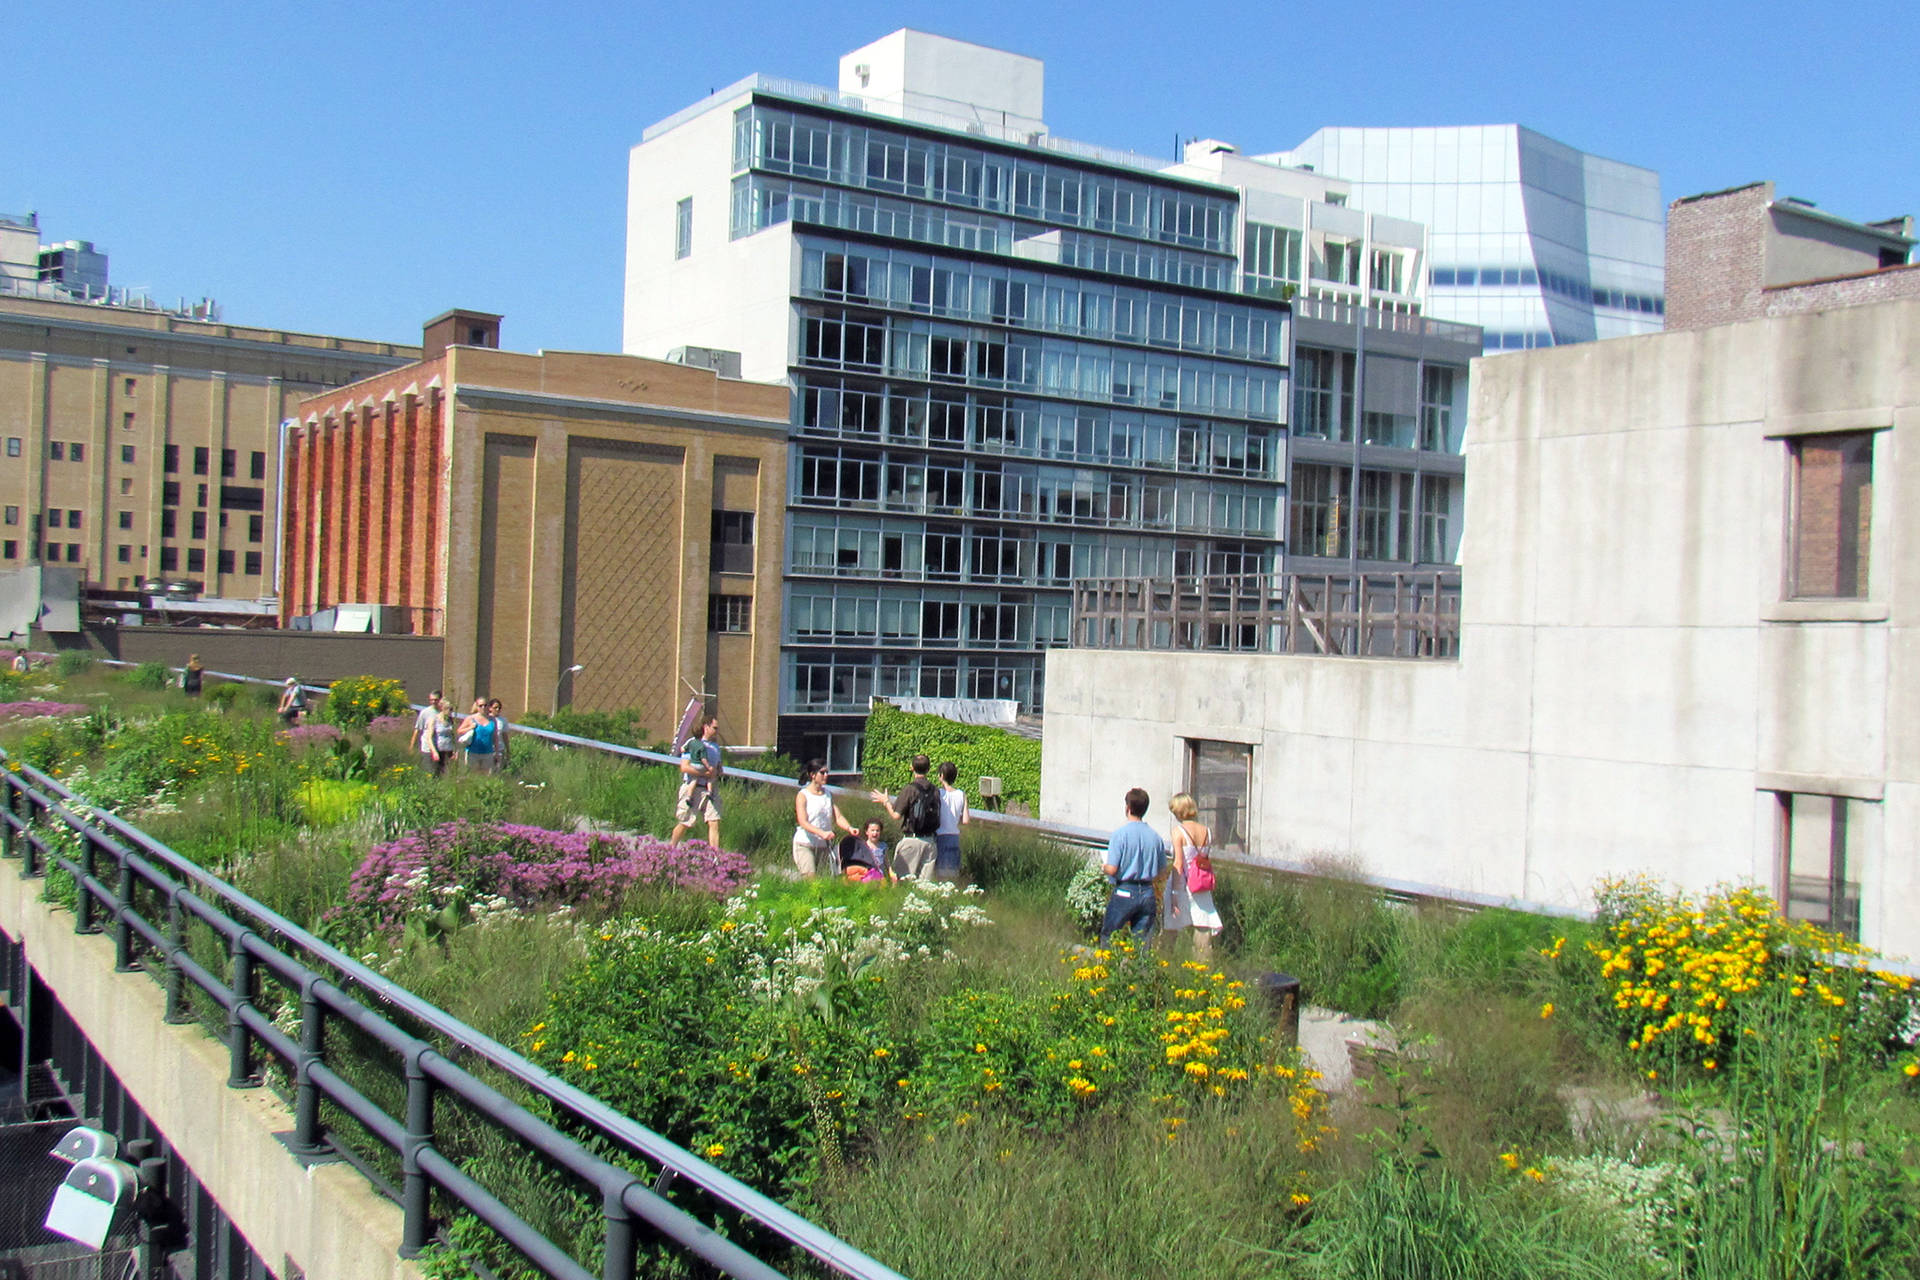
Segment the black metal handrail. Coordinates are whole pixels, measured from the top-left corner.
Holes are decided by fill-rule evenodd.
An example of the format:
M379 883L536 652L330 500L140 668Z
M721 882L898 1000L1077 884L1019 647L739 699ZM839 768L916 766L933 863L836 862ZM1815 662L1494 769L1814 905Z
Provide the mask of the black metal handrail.
M188 987L198 990L224 1013L230 1087L257 1085L256 1056L261 1050L284 1063L293 1084L294 1128L289 1145L297 1154L321 1155L332 1149L320 1120L323 1099L354 1120L401 1161L402 1256L417 1255L432 1239L432 1189L451 1197L542 1271L565 1280L590 1280L591 1273L463 1170L437 1144L435 1098L449 1096L480 1122L523 1144L597 1192L605 1222L603 1280L631 1280L641 1225L724 1274L751 1280L777 1280L781 1273L669 1200L663 1192L678 1177L737 1214L854 1280L902 1280L896 1272L667 1139L527 1061L516 1053L367 968L108 811L96 809L49 776L0 752L0 855L22 858L22 876L37 877L56 867L73 877L75 932L112 931L117 970L132 971L149 955L163 964L167 1018L190 1021ZM607 1160L472 1074L428 1042L375 1009L375 1003L395 1010L473 1055L580 1122L592 1136L653 1163L661 1171L651 1179ZM394 1057L404 1086L404 1115L390 1114L351 1083L328 1054L325 1031L330 1023L350 1027ZM285 1033L259 1006L262 981L271 979L299 1002L298 1036ZM225 975L202 963L189 947L189 928L197 922L225 945Z

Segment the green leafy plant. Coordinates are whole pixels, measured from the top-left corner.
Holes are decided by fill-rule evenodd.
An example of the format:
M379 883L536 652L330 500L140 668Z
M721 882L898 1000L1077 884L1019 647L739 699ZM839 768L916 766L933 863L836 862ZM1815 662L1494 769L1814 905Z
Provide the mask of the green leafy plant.
M406 714L410 710L403 685L396 679L372 676L351 676L334 680L319 712L321 720L349 730L365 730L375 717Z
M56 676L62 679L68 679L84 674L91 669L95 661L94 657L90 652L82 650L64 650L56 658L54 668Z
M126 680L136 688L156 692L166 689L170 683L172 674L165 663L157 661L146 661L139 664L126 673Z
M903 712L878 700L866 722L861 766L869 785L891 792L903 787L911 775L910 763L914 754L926 754L932 762L954 761L961 790L970 791L980 776L1000 777L1004 800L1037 810L1040 798L1041 743L992 726L963 725L938 716Z
M230 682L222 682L208 686L205 693L205 701L209 707L230 710L239 703L245 692L245 688L242 684Z

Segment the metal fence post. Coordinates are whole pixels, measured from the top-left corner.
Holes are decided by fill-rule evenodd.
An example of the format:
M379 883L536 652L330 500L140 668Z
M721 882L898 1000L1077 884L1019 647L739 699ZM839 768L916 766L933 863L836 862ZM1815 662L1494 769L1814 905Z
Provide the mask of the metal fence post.
M616 1187L603 1188L603 1214L605 1221L603 1280L633 1280L636 1270L636 1237L632 1213L624 1205L624 1196L627 1184Z
M99 927L94 920L95 905L86 882L95 875L95 849L93 839L89 833L81 831L81 856L79 860L79 873L74 876L76 882L75 933L96 933Z
M180 957L185 949L185 913L179 902L180 887L176 884L168 892L168 942L166 950L165 1000L164 1021L177 1024L189 1020L185 991L185 973L180 963Z
M134 877L130 868L128 852L122 847L115 857L117 876L114 932L116 963L116 972L128 972L139 968L134 952L134 936L130 918L134 908Z
M406 1145L402 1152L403 1186L402 1190L403 1232L400 1256L413 1258L428 1246L431 1237L430 1186L419 1160L420 1149L431 1145L434 1099L433 1084L424 1070L423 1055L430 1051L426 1045L416 1044L407 1054L405 1066L406 1088Z
M321 1136L319 1090L312 1078L312 1068L321 1061L324 1044L324 1011L316 991L318 979L310 974L301 987L301 1021L300 1052L296 1061L295 1122L291 1149L297 1154L311 1156L322 1154L327 1148Z
M230 1063L229 1087L238 1088L250 1087L257 1083L252 1073L250 1035L244 1021L243 1010L252 1006L252 961L244 946L248 934L243 932L234 934L230 941L231 970L230 987L231 1000L227 1028Z

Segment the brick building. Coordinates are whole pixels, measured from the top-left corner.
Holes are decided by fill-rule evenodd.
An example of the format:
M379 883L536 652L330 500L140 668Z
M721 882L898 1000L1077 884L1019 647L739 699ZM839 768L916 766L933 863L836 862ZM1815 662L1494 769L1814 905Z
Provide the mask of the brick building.
M1911 215L1863 224L1836 217L1801 199L1776 199L1771 181L1679 199L1669 207L1667 233L1667 329L1689 329L1760 317L1792 315L1897 298L1920 297L1920 265L1908 262L1914 242Z
M80 569L87 581L112 589L136 589L147 579L198 581L207 595L252 598L273 594L275 578L271 530L279 525L276 487L281 423L301 400L322 390L419 358L415 347L201 321L151 309L0 295L0 571L39 561Z
M428 323L421 361L304 401L286 452L282 624L342 604L381 605L380 629L446 637L444 687L459 699L483 692L504 699L512 714L565 701L588 709L641 708L651 732L669 734L690 683L711 694L729 741L772 742L778 675L780 538L786 494L786 390L678 364L619 355L498 351L499 316L454 310Z

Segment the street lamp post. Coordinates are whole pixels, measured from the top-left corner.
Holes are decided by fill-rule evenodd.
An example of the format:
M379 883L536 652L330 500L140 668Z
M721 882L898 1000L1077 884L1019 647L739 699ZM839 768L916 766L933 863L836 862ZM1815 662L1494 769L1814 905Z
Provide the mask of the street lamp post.
M552 707L552 715L557 716L561 704L560 699L561 689L569 676L583 670L583 664L576 663L563 670L556 681Z

